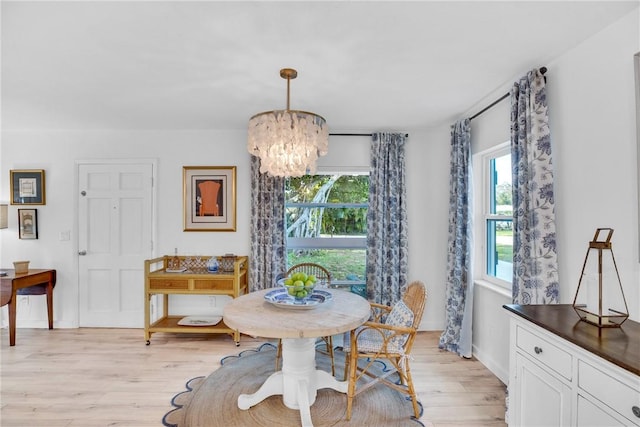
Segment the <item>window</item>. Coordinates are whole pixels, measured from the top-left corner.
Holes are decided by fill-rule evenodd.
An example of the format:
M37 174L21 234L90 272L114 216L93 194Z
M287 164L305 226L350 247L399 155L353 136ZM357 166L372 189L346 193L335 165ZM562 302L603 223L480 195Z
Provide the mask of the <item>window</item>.
M359 285L366 283L366 240L369 180L369 175L327 174L287 178L285 186L285 216L287 235L287 267L303 262L314 262L324 266L332 273L332 284Z
M507 287L512 281L513 269L513 242L511 157L509 145L507 143L482 155L483 187L480 193L483 200L484 252L484 278Z

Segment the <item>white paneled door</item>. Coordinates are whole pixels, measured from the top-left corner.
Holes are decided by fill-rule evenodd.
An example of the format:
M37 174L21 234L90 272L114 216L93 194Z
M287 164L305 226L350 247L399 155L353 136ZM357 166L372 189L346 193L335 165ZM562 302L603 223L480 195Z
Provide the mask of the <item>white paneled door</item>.
M152 257L153 205L153 162L119 163L80 163L78 167L78 204L79 226L78 240L79 272L79 326L84 327L112 327L135 328L143 327L144 321L144 260Z

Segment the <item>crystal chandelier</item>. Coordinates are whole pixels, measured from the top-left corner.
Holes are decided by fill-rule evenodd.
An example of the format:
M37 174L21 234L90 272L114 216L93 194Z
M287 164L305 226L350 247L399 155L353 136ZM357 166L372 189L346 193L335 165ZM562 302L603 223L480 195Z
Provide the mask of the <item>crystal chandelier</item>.
M288 68L280 70L280 76L287 80L287 95L286 110L277 110L259 113L250 118L248 129L248 152L260 158L260 172L282 177L299 176L316 173L316 162L319 156L327 155L328 149L328 127L324 118L314 113L296 110L290 110L290 80L297 78L297 70Z

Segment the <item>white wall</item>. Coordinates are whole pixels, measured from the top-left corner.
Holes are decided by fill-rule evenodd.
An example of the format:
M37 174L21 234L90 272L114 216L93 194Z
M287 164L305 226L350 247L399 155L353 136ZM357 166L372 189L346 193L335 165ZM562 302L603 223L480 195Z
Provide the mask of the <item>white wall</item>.
M573 301L587 248L596 228L609 227L614 229L613 248L631 318L640 321L640 306L638 246L637 169L635 122L638 114L635 109L633 55L640 50L640 11L636 10L548 64L533 64L532 67L546 65L548 79L547 90L555 174L556 220L561 303L569 304ZM506 382L508 369L508 319L501 305L511 303L509 295L481 285L475 287L474 310L474 354L501 379ZM504 101L471 122L474 153L509 139L509 100ZM510 85L487 97L487 103L507 92Z
M153 158L158 160L157 189L157 225L155 254L172 254L175 247L183 254L220 254L228 253L247 254L249 245L249 155L246 150L246 133L226 131L210 132L199 131L183 132L122 132L118 131L84 132L3 132L0 175L8 176L10 169L23 168L45 169L46 176L46 206L37 206L39 235L38 240L19 240L17 236L17 206L9 206L9 229L2 230L2 248L0 266L9 269L15 259L30 259L32 268L55 268L57 272L57 283L54 293L54 326L59 327L76 327L78 323L76 180L76 162L80 160L103 159ZM182 167L187 165L197 166L206 165L237 166L237 232L182 232ZM43 326L46 315L43 297L20 297L18 309L18 326ZM59 232L71 231L71 241L59 241ZM8 200L8 185L3 185L1 200Z
M557 111L551 122L555 144L554 156L558 165L556 178L560 185L556 193L559 216L557 225L560 254L560 275L563 285L562 302L571 303L576 289L588 242L597 227L610 227L614 229L613 248L632 319L640 320L640 302L638 249L637 170L637 152L635 95L633 55L640 50L640 16L637 10L567 54L551 65L555 77L549 83L549 108Z
M155 254L172 254L176 246L181 254L248 254L250 242L249 233L249 155L246 150L246 131L104 131L100 132L66 131L62 132L3 132L0 153L0 176L7 177L10 169L24 168L45 169L46 175L47 205L38 206L39 236L38 240L19 240L17 236L17 206L9 206L9 229L1 230L0 267L10 269L14 260L29 259L33 268L51 267L57 269L58 279L54 294L54 327L78 327L78 285L77 272L76 161L92 159L157 158L157 237ZM409 241L410 249L409 278L423 280L431 287L423 327L433 329L442 328L444 291L442 287L446 244L446 228L437 225L446 221L447 188L439 185L448 178L448 129L444 132L411 134L407 147L409 226L412 231ZM182 166L208 165L237 166L237 232L182 232ZM319 162L321 169L343 168L366 169L369 162L369 138L347 137L331 137L330 154ZM18 327L46 327L46 310L44 297L19 297L18 308ZM176 297L171 307L173 312L182 314L189 305L199 312L197 297ZM1 186L0 200L9 200L8 183ZM59 241L59 232L71 231L71 241Z
M421 329L432 330L440 330L444 329L445 313L445 293L448 229L449 185L449 143L450 135L449 124L440 128L411 133L406 153L407 179L407 197L409 229L409 280L423 280L427 288L427 301Z

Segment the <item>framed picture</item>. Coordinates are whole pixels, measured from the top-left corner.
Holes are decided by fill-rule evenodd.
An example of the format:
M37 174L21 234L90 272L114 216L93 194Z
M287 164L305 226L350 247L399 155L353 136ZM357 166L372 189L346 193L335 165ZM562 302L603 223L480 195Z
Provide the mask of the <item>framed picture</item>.
M11 205L45 205L45 174L44 170L10 170Z
M18 209L19 237L21 239L38 239L37 214L37 209Z
M236 231L236 166L184 166L183 172L184 231Z

